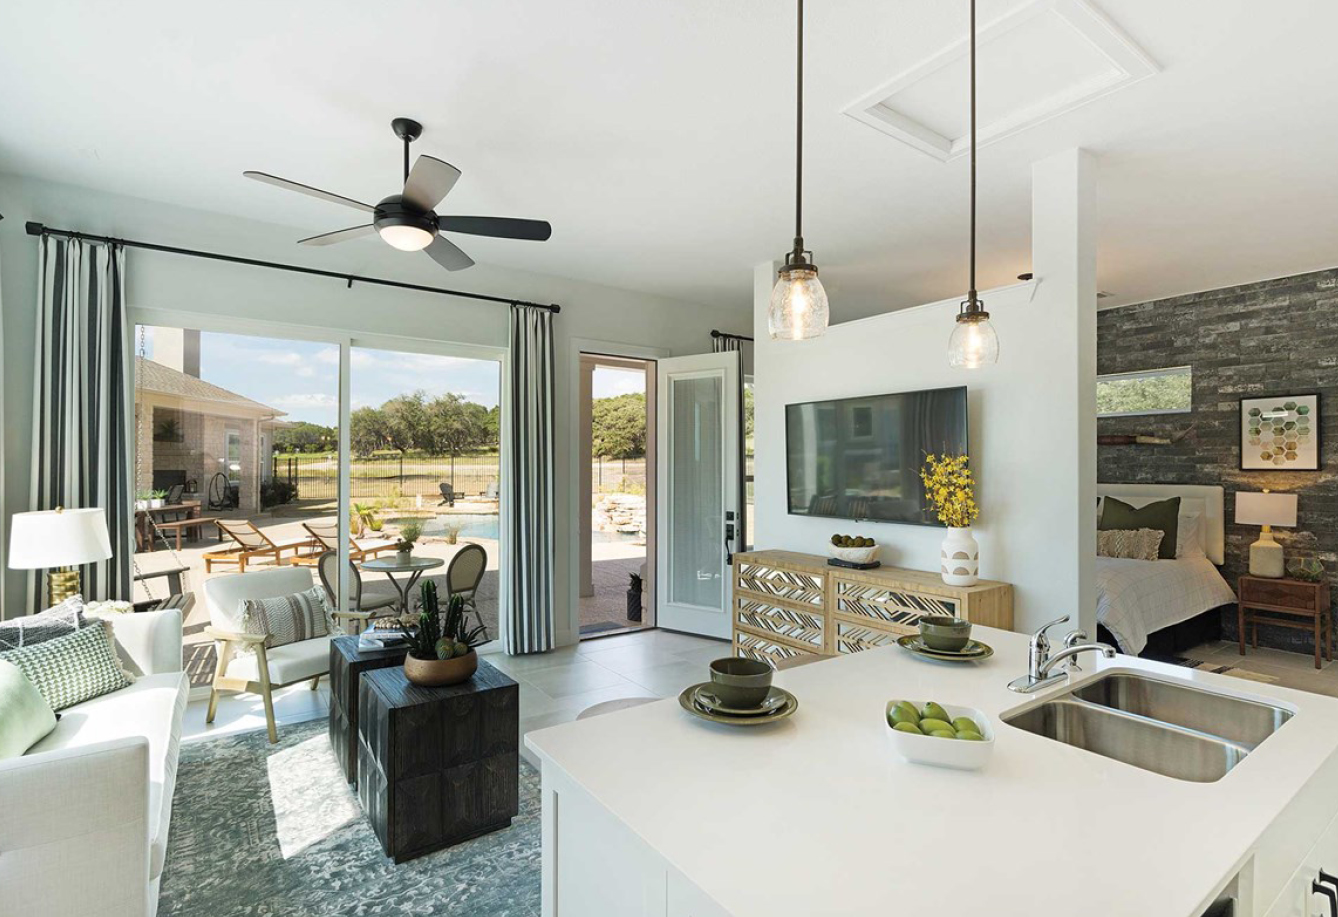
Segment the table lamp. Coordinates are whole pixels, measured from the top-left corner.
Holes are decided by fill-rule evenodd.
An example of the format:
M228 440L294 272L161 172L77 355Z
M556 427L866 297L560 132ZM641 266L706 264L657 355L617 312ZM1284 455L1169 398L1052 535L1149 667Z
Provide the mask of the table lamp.
M13 517L8 564L11 569L48 569L47 587L48 605L53 606L81 591L80 575L77 566L111 558L112 552L104 511L100 508L68 509L59 507L55 510L16 513Z
M1250 548L1249 572L1251 576L1277 578L1284 575L1283 548L1273 538L1271 531L1272 526L1295 527L1297 523L1297 496L1293 494L1276 494L1265 490L1261 493L1245 492L1236 493L1235 520L1237 524L1262 526L1260 537Z

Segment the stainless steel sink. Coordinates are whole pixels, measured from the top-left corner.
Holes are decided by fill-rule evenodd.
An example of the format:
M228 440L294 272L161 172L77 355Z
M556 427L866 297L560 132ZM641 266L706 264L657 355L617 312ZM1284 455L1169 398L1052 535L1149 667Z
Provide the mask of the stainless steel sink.
M1119 672L1106 674L1048 700L1002 715L1002 721L1022 730L1169 777L1193 782L1213 782L1220 779L1291 717L1291 712L1281 707L1233 697L1166 680Z

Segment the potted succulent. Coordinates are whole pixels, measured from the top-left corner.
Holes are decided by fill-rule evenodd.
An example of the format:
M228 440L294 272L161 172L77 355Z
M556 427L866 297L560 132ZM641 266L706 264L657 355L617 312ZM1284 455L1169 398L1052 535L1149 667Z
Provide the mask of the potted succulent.
M483 642L484 629L482 625L468 630L464 620L464 602L461 596L451 596L446 613L440 612L436 585L429 580L421 585L420 613L416 629L401 628L409 643L404 665L406 678L413 684L421 686L441 686L457 684L470 678L477 671L478 659L475 647Z
M149 509L151 498L151 491L141 491L136 494L134 507L136 511L143 511Z
M154 509L161 509L165 504L165 500L167 493L165 490L158 489L150 491L149 508Z
M396 546L396 561L401 564L408 564L411 559L411 553L422 532L422 525L415 521L403 525L400 529Z
M453 545L458 543L459 536L464 527L463 523L453 522L445 522L443 529L443 533L447 543Z
M629 621L638 622L642 621L642 591L643 587L642 578L638 573L629 573L629 585L626 597L626 613Z

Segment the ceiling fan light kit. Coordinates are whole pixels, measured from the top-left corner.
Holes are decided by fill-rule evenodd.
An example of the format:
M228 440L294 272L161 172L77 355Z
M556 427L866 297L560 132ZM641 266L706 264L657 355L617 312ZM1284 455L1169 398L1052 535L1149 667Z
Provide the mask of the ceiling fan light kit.
M263 172L249 171L242 173L248 178L370 213L373 222L299 240L299 244L323 246L375 234L392 247L405 252L424 251L441 266L452 271L468 268L475 263L464 251L443 236L442 232L457 232L500 238L536 241L546 241L551 235L551 226L545 221L492 217L456 217L436 214L436 209L460 178L461 172L449 163L428 155L420 155L410 167L410 144L422 134L423 126L412 118L397 118L392 121L392 130L403 143L404 186L401 193L386 197L375 206Z

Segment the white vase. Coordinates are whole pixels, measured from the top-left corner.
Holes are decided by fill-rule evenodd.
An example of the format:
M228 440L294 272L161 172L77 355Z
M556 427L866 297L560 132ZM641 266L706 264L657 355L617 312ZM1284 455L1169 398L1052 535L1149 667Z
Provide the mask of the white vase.
M411 551L397 551L395 557L397 563L401 565L408 565L412 560L412 555Z
M978 583L979 559L979 547L970 527L950 527L941 547L941 577L946 584L957 586L970 586Z

